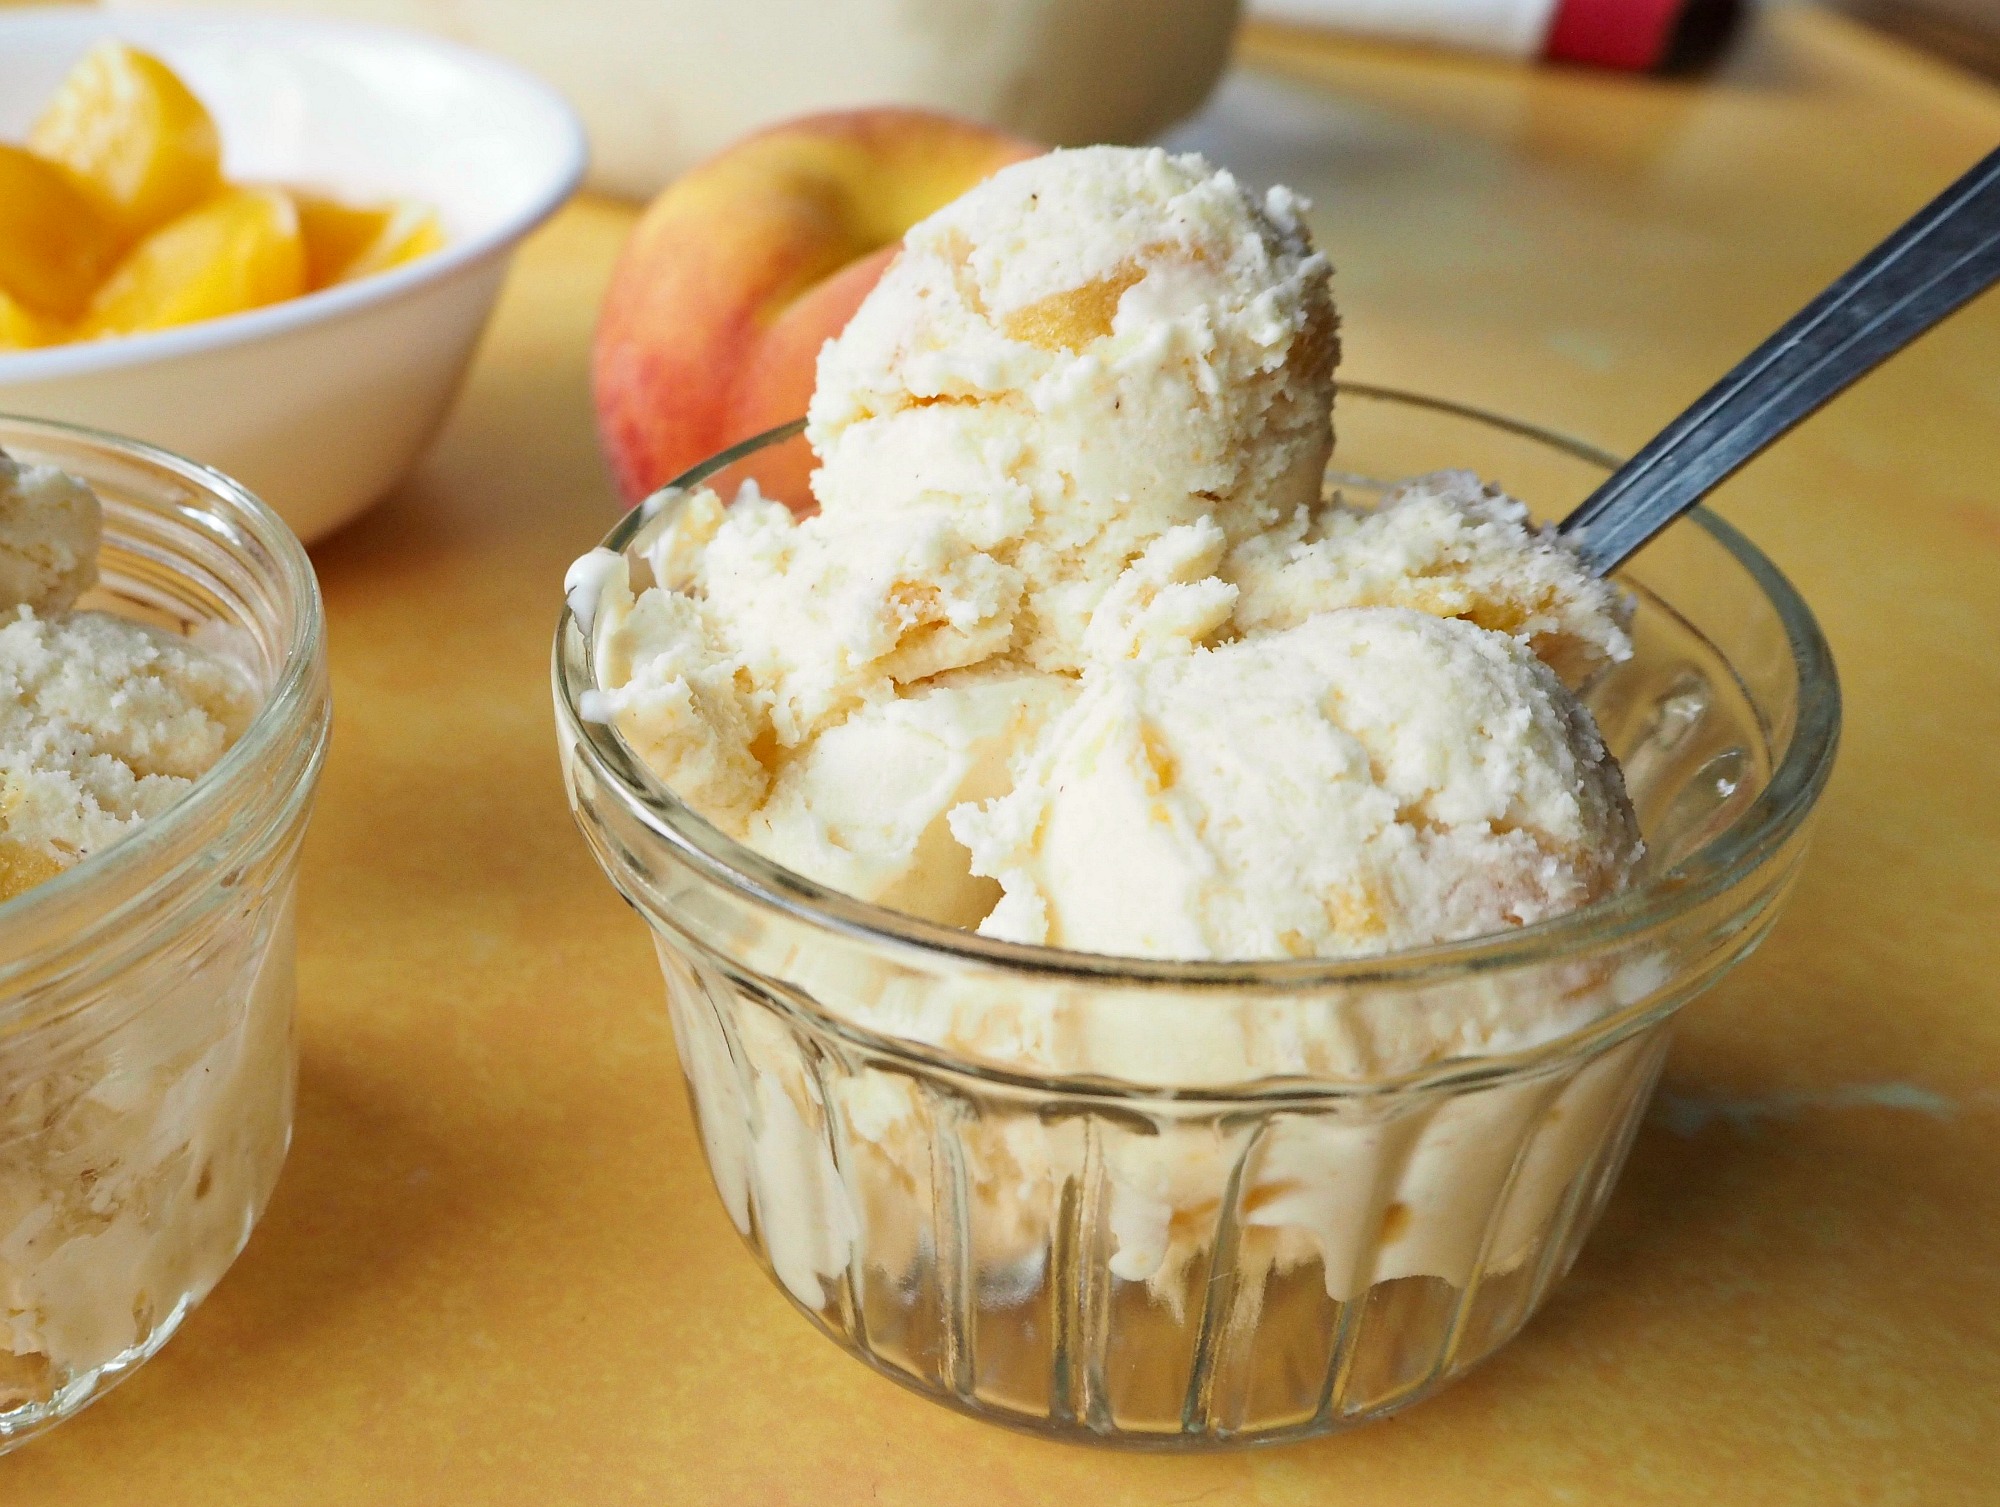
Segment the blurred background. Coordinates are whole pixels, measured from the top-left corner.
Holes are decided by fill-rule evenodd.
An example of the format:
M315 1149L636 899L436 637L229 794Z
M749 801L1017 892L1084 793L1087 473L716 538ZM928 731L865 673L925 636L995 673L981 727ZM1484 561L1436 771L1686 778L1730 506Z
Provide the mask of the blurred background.
M1251 48L1284 31L1634 71L1700 69L1729 49L1745 5L1824 4L1957 63L2000 76L2000 5L1991 0L1138 0L1026 0L1012 4L862 0L796 5L779 0L591 0L558 6L543 0L222 0L245 9L346 17L422 28L511 57L558 84L590 125L593 188L639 198L751 128L809 110L891 102L951 110L1054 144L1144 140L1197 108L1218 79L1240 20ZM175 0L110 0L115 9L173 10Z

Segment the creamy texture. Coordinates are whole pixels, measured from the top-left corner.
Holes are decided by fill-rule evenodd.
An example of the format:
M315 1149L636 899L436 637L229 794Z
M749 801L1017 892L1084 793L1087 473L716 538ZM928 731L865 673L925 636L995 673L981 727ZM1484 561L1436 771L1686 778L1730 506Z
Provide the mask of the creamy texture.
M785 767L745 834L750 845L774 860L848 894L865 894L877 903L955 925L977 926L1001 898L998 882L973 873L946 820L960 806L1005 794L1012 785L1008 754L1027 745L1073 694L1062 679L1003 666L958 672L923 684L900 698L869 703L819 736L805 754Z
M211 1288L237 1255L285 1157L291 1116L293 974L288 900L273 908L262 884L253 882L214 924L203 947L157 953L117 972L114 985L144 1007L124 1011L117 1025L79 1040L75 1032L27 1031L0 1045L0 1435L59 1399L63 1390L161 1336L160 1327Z
M1011 647L1039 669L1078 670L1089 613L1131 559L1170 528L1211 520L1231 542L1252 537L1317 499L1330 441L1328 421L1338 344L1326 260L1311 249L1295 198L1280 188L1258 200L1198 158L1098 147L1010 167L908 232L902 253L820 361L807 434L822 463L813 484L826 514L879 519L943 509L966 542L1019 573L1021 599Z
M1620 599L1512 500L1459 472L1417 479L1367 513L1321 498L1337 340L1327 272L1285 190L1255 196L1196 157L1095 147L1013 165L919 225L845 331L823 349L808 424L820 512L803 520L749 489L731 505L707 490L678 500L625 558L586 557L570 582L592 632L598 685L585 714L614 723L661 780L724 830L798 873L860 898L1007 939L1125 955L1197 959L1361 955L1513 927L1595 900L1623 883L1639 847L1617 770L1562 677L1577 684L1629 651Z
M953 850L942 823L949 806L1001 790L1010 756L1070 688L1067 679L1034 671L1005 656L1019 585L1015 572L968 546L941 511L914 514L878 528L827 514L803 521L752 492L726 510L710 492L690 497L645 551L646 568L660 584L634 594L622 561L612 561L595 614L595 654L602 686L592 712L619 725L649 768L718 825L823 883L954 924L977 924L961 903L972 881L962 850ZM928 763L914 782L855 787L857 763ZM924 861L938 856L954 871L925 878Z
M148 1341L176 1304L203 1294L234 1257L282 1159L289 1116L290 963L270 964L271 930L215 920L199 950L125 961L105 986L137 997L133 1008L79 1036L75 1019L17 1018L0 1040L0 1432L60 1397L61 1390ZM181 799L242 732L255 708L256 691L242 670L177 635L101 612L69 610L95 579L101 508L86 484L61 472L0 457L0 900L9 899L116 842ZM231 904L264 909L260 883L250 882Z
M88 485L56 468L22 464L0 450L0 609L26 606L43 615L63 611L96 582L96 560L101 533L101 506Z
M45 865L52 874L103 848L178 801L239 735L252 710L251 694L240 672L174 635L105 614L81 612L45 620L23 606L0 630L0 851L17 877Z
M1199 960L1363 956L1519 927L1611 894L1642 852L1620 774L1573 689L1631 652L1624 601L1510 498L1459 472L1415 478L1367 512L1322 495L1336 338L1326 270L1282 190L1259 199L1194 158L1096 148L1016 165L919 226L846 331L824 349L808 424L821 512L803 520L758 497L684 496L644 529L630 557L587 556L570 579L599 677L584 715L613 723L658 777L712 822L769 858L842 892L1001 938L1123 956ZM811 1308L857 1267L915 1292L937 1243L923 1231L942 1167L962 1176L977 1280L1004 1305L1051 1282L1067 1191L1100 1176L1108 1269L1179 1314L1222 1206L1240 1199L1245 1230L1232 1258L1250 1277L1319 1263L1327 1294L1344 1300L1383 1278L1507 1269L1525 1258L1648 1064L1625 1058L1573 1089L1518 1083L1386 1123L1369 1103L1274 1119L1254 1152L1196 1116L1103 1117L1091 1152L1071 1118L950 1112L904 1072L809 1066L777 1018L661 940L681 1041L718 1184L740 1229L760 1231L781 1281ZM1648 969L1564 960L1406 990L1126 988L1022 971L875 966L861 949L787 934L741 962L860 1026L991 1067L1187 1088L1287 1076L1365 1080L1551 1040L1657 987Z
M1373 512L1326 506L1296 513L1281 526L1246 541L1229 554L1221 573L1240 589L1233 620L1245 634L1293 626L1316 614L1351 607L1403 606L1442 618L1457 618L1518 640L1573 688L1631 652L1627 601L1612 583L1591 577L1574 554L1531 525L1524 505L1462 470L1417 477L1396 489Z
M616 722L651 769L717 824L821 882L937 920L971 926L998 888L975 875L943 822L949 807L1000 793L1013 759L1075 688L1094 614L1107 598L1151 600L1162 540L1195 528L1211 568L1230 539L1249 539L1313 500L1330 442L1327 417L1337 343L1325 261L1310 249L1293 200L1280 190L1259 200L1195 158L1088 148L1011 168L911 232L902 255L823 359L810 421L822 511L804 520L751 493L728 507L708 492L686 499L645 545L638 582L617 561L586 564L600 686L593 713ZM929 760L912 793L887 780L869 787L892 803L863 816L852 771L881 757ZM986 694L932 682L975 669ZM1213 581L1205 596L1233 597L1234 587Z
M1621 883L1638 845L1620 782L1587 717L1546 666L1510 637L1405 608L1355 608L1310 616L1295 627L1190 652L1094 666L1077 701L1037 745L1008 796L952 814L951 828L972 852L974 872L1000 879L1007 896L980 927L989 935L1096 952L1166 958L1353 956L1498 931L1569 910Z
M10 898L99 850L177 801L240 734L254 708L253 691L238 668L163 630L102 613L65 611L95 579L100 507L87 485L58 471L0 458L0 899Z

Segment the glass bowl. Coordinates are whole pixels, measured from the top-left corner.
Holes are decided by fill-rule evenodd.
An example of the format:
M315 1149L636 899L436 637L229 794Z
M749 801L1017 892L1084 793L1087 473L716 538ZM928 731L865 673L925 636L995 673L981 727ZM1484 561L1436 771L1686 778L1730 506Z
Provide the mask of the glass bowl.
M732 1221L790 1298L824 1333L882 1373L971 1414L1071 1440L1195 1448L1316 1436L1400 1409L1455 1378L1518 1332L1574 1258L1612 1188L1660 1067L1673 1013L1757 945L1790 887L1838 740L1839 696L1826 644L1805 605L1765 557L1719 518L1697 511L1648 547L1622 576L1637 600L1635 657L1598 678L1587 697L1626 774L1651 858L1631 889L1587 909L1502 935L1348 962L1145 963L996 942L860 903L779 868L713 829L652 777L613 730L579 713L593 676L586 637L565 613L554 646L555 699L566 780L579 825L608 875L651 927L665 977L667 1006L712 1177ZM1468 467L1549 514L1568 508L1606 474L1611 457L1531 427L1418 396L1343 387L1330 485L1366 503L1397 478ZM682 480L718 486L797 472L795 425L720 456ZM628 515L605 542L624 550L674 501Z
M293 893L299 848L329 729L320 596L303 548L263 504L221 474L142 444L48 422L0 417L0 446L19 460L55 465L89 480L105 506L99 585L78 604L164 627L237 659L261 686L266 700L236 744L176 805L117 844L0 906L0 1452L73 1413L154 1354L236 1258L270 1195L289 1143L295 1070Z

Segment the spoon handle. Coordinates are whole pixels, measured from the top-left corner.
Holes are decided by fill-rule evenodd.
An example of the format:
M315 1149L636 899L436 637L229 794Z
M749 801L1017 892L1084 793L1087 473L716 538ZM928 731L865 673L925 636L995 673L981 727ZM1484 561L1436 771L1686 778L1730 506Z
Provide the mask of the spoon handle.
M2000 149L1996 149L1793 317L1608 479L1558 526L1579 549L1594 574L1606 575L1734 471L1842 390L2000 278Z

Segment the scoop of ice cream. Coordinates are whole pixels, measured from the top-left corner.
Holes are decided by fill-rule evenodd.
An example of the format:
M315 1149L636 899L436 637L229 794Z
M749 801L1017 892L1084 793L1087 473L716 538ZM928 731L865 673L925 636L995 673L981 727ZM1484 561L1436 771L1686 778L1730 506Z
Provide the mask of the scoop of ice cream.
M180 799L238 737L254 711L254 691L237 669L182 639L145 625L94 612L44 619L23 606L0 629L0 898L8 898L117 840Z
M1498 931L1573 909L1618 887L1640 849L1621 781L1588 716L1546 665L1508 635L1405 608L1358 608L1317 614L1292 627L1189 653L1094 666L1075 704L1045 733L1006 797L952 813L951 829L972 853L974 872L998 878L1007 893L980 929L993 936L1126 956L1234 959L1362 955Z
M953 806L1003 793L1012 759L1073 692L1073 681L1004 658L1020 588L1016 572L966 545L942 509L917 509L875 523L822 514L802 521L752 491L726 509L711 492L688 496L649 538L639 557L655 583L635 593L627 561L610 559L593 605L594 648L600 685L587 710L617 725L651 770L716 825L801 874L849 894L949 924L974 926L999 896L994 882L974 876L943 820Z
M1629 602L1613 583L1591 576L1579 556L1550 531L1532 526L1525 506L1467 471L1448 471L1412 479L1368 512L1336 505L1300 511L1279 527L1245 540L1232 551L1221 573L1240 590L1232 611L1237 630L1247 633L1291 627L1318 613L1344 607L1401 605L1441 617L1460 618L1518 639L1574 687L1608 663L1629 657Z
M1338 343L1326 261L1312 250L1296 198L1282 188L1258 198L1199 158L1143 149L1101 147L1057 152L1007 168L907 233L902 252L841 335L822 351L807 434L822 463L813 483L825 513L883 519L903 511L944 509L968 544L1018 573L1022 594L1012 651L1039 669L1074 671L1084 662L1082 636L1091 612L1126 564L1169 529L1211 519L1230 542L1248 538L1317 500L1331 438L1329 413Z
M801 757L784 765L765 805L749 823L745 841L767 857L839 891L944 924L975 928L1001 897L999 884L971 873L967 854L948 831L947 814L962 804L996 798L1011 788L1010 762L1075 694L1071 680L1006 664L940 677L902 697L871 702L819 736Z
M1000 655L1007 650L1021 589L1019 573L970 544L945 508L913 508L879 520L832 513L798 521L784 505L751 496L728 510L682 587L700 594L717 637L745 677L781 748L798 747L871 696Z
M647 762L668 784L736 836L766 796L777 764L870 702L894 696L898 687L992 659L1006 650L1020 593L1019 573L968 545L942 508L915 509L878 521L823 514L802 520L752 491L727 508L709 491L687 497L642 554L655 584L635 594L621 561L611 572L594 624L602 714L621 725Z
M582 565L572 582L593 634L598 682L584 713L614 723L660 779L721 828L795 871L863 899L1003 937L1125 955L1234 958L1371 953L1499 929L1585 903L1620 883L1638 848L1619 777L1583 710L1547 665L1576 681L1629 651L1621 599L1510 499L1459 472L1418 479L1370 514L1321 501L1337 338L1326 270L1283 190L1258 200L1200 158L1096 147L1012 166L912 230L897 261L822 359L809 422L821 512L803 520L751 491L727 507L710 491L677 499L631 553Z
M25 605L44 615L65 610L96 582L102 506L88 484L55 468L21 463L0 450L0 613Z

